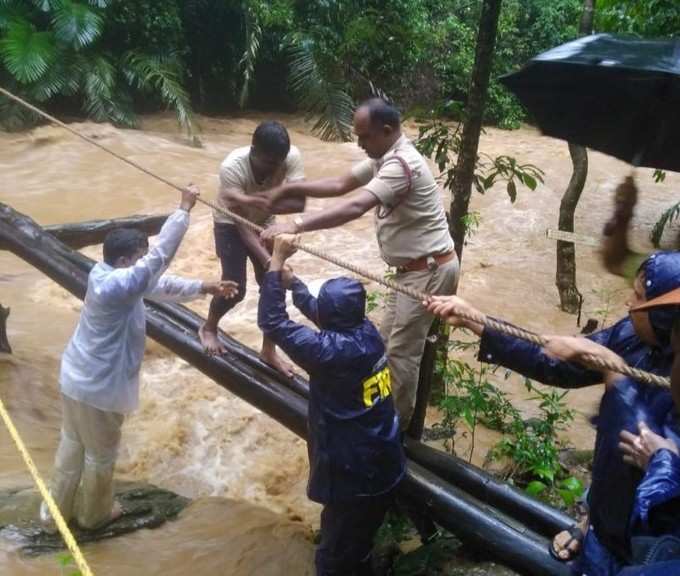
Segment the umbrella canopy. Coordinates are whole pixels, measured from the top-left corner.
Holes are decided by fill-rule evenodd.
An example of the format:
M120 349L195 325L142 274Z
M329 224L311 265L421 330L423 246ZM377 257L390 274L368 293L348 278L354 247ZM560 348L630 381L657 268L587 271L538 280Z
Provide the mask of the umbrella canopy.
M543 133L603 152L635 165L680 172L680 40L647 40L599 34L581 38L538 55L519 71L502 77L501 82L515 94L535 119Z

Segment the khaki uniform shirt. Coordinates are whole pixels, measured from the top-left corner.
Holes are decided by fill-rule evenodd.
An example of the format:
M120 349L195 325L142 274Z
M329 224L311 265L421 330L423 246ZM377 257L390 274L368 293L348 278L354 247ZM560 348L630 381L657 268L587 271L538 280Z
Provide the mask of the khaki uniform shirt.
M250 146L234 149L222 163L220 169L220 185L216 204L221 208L229 208L228 202L225 196L225 191L230 188L235 189L247 195L267 191L285 182L290 182L304 179L304 173L301 155L299 151L295 146L291 146L289 153L280 169L269 178L260 183L257 182L253 173L249 157ZM270 213L249 206L239 208L239 213L256 224L263 225L272 217ZM213 211L214 222L233 224L233 220L219 211Z
M425 159L403 134L380 160L367 159L352 167L352 174L364 188L376 196L380 203L376 210L375 224L378 242L383 259L391 266L401 266L412 260L431 255L444 254L453 250L454 244L450 235L439 187ZM412 174L412 186L408 189L408 178L401 162L394 158L396 154L408 164ZM386 212L390 212L384 219L378 216Z

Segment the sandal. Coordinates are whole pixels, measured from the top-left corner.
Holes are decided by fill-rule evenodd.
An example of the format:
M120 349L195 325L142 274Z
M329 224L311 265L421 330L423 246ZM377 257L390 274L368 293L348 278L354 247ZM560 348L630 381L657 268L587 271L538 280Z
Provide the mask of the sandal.
M562 545L560 550L555 549L555 539L552 540L549 546L549 551L552 557L561 562L567 562L573 560L580 552L581 545L585 535L583 531L577 523L564 530L569 533L570 538ZM569 548L575 542L579 544L579 547L576 551ZM559 554L564 551L567 551L569 555L565 558Z

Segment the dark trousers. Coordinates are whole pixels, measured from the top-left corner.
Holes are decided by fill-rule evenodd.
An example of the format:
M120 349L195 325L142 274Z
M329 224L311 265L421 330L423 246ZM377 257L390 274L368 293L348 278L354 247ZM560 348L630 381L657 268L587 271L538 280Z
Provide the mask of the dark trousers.
M252 262L257 283L261 284L265 271L255 254L248 250L241 238L236 226L232 224L214 223L214 232L216 252L221 263L222 273L221 279L235 281L239 287L237 296L231 299L227 299L221 296L214 296L210 305L210 313L211 317L219 319L245 298L247 283L246 264L248 258Z
M354 500L324 505L321 515L321 540L315 552L316 576L371 576L373 572L370 563L374 537L383 522L386 513L393 502L393 492L384 495L358 498Z

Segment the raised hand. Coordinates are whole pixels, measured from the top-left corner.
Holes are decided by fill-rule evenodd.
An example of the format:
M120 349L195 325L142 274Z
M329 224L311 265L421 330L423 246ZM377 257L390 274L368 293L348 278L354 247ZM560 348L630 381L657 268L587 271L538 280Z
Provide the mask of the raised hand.
M195 205L200 194L199 187L191 183L182 191L181 196L180 209L190 212Z
M235 297L238 292L238 283L231 281L219 281L215 282L203 282L202 293L209 294L216 296L222 296L228 299Z

